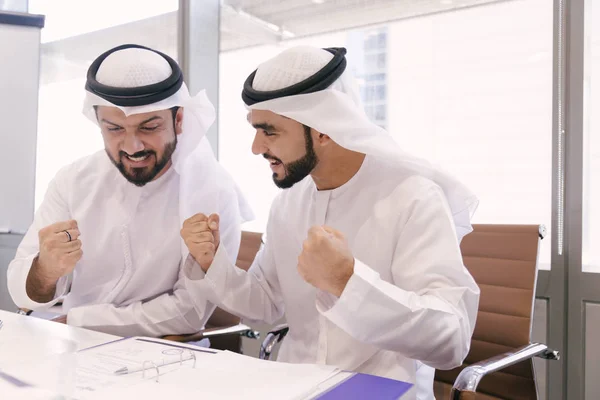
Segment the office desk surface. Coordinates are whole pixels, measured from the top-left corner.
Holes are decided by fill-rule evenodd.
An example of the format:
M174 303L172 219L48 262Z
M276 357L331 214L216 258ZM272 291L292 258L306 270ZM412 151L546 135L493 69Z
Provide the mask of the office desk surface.
M0 331L0 367L31 361L52 354L60 353L64 342L69 341L74 342L77 350L116 340L117 336L110 335L37 318L0 310L0 320L4 323Z
M51 355L63 352L65 343L71 343L78 350L98 345L119 339L119 337L89 330L70 326L30 316L25 316L10 312L0 310L0 320L4 323L0 331L0 370L6 367L23 363L31 363ZM313 396L324 392L350 376L349 372L343 372L317 386Z

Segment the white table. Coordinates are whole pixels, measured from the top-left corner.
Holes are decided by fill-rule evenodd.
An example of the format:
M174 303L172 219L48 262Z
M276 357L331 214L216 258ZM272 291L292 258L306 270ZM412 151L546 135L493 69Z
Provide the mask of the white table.
M119 339L119 337L59 323L30 316L25 316L10 312L0 310L0 320L4 323L0 331L0 372L4 368L24 363L32 363L54 354L63 353L65 344L74 343L76 350L87 348ZM313 394L321 393L348 377L349 373L343 372L320 385ZM31 395L31 399L38 398ZM5 389L0 386L0 390Z
M115 340L119 337L37 318L0 310L0 320L3 321L3 326L0 330L0 369L4 366L33 361L52 354L60 353L64 342L74 342L78 350Z

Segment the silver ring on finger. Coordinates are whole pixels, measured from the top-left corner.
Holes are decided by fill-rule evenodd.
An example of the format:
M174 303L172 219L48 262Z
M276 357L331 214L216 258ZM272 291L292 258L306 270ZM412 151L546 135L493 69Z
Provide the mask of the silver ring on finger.
M71 242L72 240L71 234L66 230L64 230L64 232L67 236L68 238L68 242Z

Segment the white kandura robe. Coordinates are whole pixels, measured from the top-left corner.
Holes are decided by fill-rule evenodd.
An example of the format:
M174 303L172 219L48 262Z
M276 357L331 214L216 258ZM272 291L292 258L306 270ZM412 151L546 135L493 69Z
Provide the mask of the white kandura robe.
M172 166L160 178L141 187L128 183L103 151L82 159L60 170L49 186L43 201L7 272L9 293L18 307L36 310L46 310L64 296L63 311L67 312L67 324L123 336L140 335L156 336L191 333L203 328L214 307L210 302L202 309L195 309L186 290L182 273L182 241L180 235L181 224L179 211L180 177ZM83 257L77 264L72 274L59 280L54 300L43 304L34 301L26 294L26 281L32 262L39 252L38 230L56 222L76 219L81 235ZM241 232L236 202L226 202L228 193L219 193L219 206L224 232L224 243L227 253L237 255Z
M282 192L272 205L265 244L248 273L233 266L222 247L218 249L214 262L206 274L190 263L185 266L186 287L200 310L210 301L247 319L273 323L285 314L290 330L279 352L279 361L335 365L342 369L378 375L414 383L416 387L407 398L433 399L433 368L448 369L461 365L468 352L477 314L479 289L463 263L452 217L445 197L439 186L424 177L411 175L372 156L367 156L358 173L342 186L333 190L318 191L311 177ZM297 271L297 260L309 228L315 225L329 225L345 234L355 259L354 272L340 298L318 290L304 281Z

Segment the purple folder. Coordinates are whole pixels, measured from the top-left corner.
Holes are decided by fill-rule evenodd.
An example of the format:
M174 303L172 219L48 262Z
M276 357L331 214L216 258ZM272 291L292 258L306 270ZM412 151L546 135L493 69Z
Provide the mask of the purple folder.
M316 398L319 400L359 400L367 399L390 400L396 400L405 394L413 385L409 383L366 374L356 374Z

